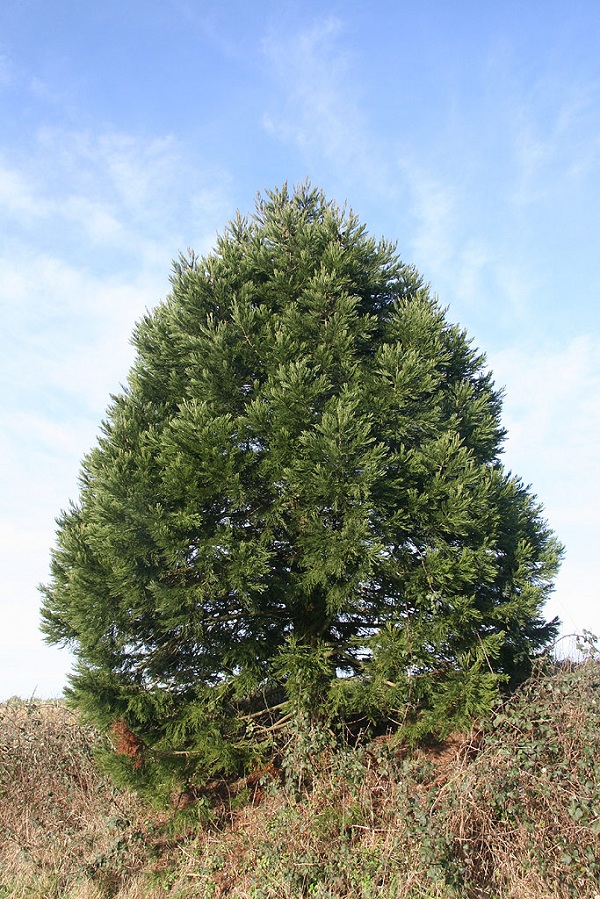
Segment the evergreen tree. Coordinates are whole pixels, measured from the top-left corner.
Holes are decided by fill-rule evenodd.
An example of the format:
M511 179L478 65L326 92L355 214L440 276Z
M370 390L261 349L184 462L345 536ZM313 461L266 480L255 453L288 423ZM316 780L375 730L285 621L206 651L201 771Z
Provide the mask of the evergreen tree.
M305 185L260 197L252 218L236 217L207 258L181 257L174 267L171 296L137 325L133 340L138 352L125 389L112 402L97 445L82 462L80 499L60 517L49 585L43 587L43 628L49 642L72 645L77 661L68 694L98 723L129 735L130 762L141 778L174 763L199 776L238 766L293 715L400 720L417 734L453 727L488 709L502 684L521 681L557 629L541 615L562 552L528 489L502 466L501 398L480 355L460 328L451 324L414 268L402 263L389 243L372 239L354 215L327 201L321 191Z

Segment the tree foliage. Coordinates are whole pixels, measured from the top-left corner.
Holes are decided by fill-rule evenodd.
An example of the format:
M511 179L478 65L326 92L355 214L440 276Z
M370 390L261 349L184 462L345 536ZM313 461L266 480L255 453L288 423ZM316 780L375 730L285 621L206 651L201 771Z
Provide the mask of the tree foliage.
M487 709L503 683L521 681L557 629L541 616L561 552L528 488L502 466L501 398L484 361L460 328L451 324L415 269L401 262L392 244L372 239L356 217L307 184L259 196L254 216L235 218L207 258L181 257L174 267L171 295L137 324L133 339L138 353L124 390L113 398L97 444L82 463L80 497L60 518L49 584L43 588L43 628L49 642L72 645L77 661L70 697L102 725L121 720L143 741L146 772L170 759L206 773L235 766L292 715L399 720L419 733L451 726Z

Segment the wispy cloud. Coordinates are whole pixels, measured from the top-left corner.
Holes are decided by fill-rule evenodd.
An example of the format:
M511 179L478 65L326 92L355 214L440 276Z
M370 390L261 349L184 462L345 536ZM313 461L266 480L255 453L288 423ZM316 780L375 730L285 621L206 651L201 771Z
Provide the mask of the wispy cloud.
M201 252L208 250L231 207L229 176L217 165L200 165L171 136L147 141L127 134L42 130L26 154L0 160L0 374L4 388L0 402L0 490L3 500L0 512L0 568L2 572L2 605L7 624L0 636L4 657L9 646L26 658L31 645L39 645L37 582L46 579L54 516L76 495L79 460L93 443L110 396L125 379L134 354L129 342L133 322L167 293L171 259L189 244ZM44 688L63 681L66 658L47 651L37 653Z
M567 80L565 84L554 79L541 78L527 94L513 97L512 109L506 111L508 133L512 140L516 175L512 201L516 204L525 205L543 202L562 191L576 189L600 164L600 83L581 83L576 80Z
M169 137L144 141L134 136L112 132L95 135L88 132L74 132L44 129L40 132L29 158L11 164L5 160L0 170L0 207L25 229L41 219L72 228L75 235L113 247L117 244L147 265L156 255L158 243L173 248L182 242L185 247L192 242L206 250L208 238L212 243L216 224L229 204L230 180L226 171L213 164L208 165L192 158L174 138ZM183 234L181 226L182 221L193 231Z
M410 250L415 260L426 260L428 272L436 274L446 270L457 253L460 239L456 229L460 224L460 195L457 187L448 180L444 180L431 171L405 157L399 160L399 170L406 186L409 198L409 207L414 223L410 245Z
M0 249L0 305L4 320L4 344L2 366L21 373L17 382L25 391L35 382L70 391L96 407L100 393L108 397L115 375L131 357L128 342L133 322L167 292L171 260L189 244L201 251L208 250L228 208L229 178L213 167L197 168L172 138L144 142L129 135L64 133L44 131L29 158L0 168L0 215L11 223Z
M394 187L388 177L390 167L381 153L378 141L373 139L359 80L356 76L357 62L344 44L344 23L334 16L326 16L292 32L272 31L263 42L263 52L273 75L274 97L264 115L263 124L267 131L285 143L293 144L302 153L307 161L324 160L334 167L338 178L358 184L366 184L380 193L390 194Z

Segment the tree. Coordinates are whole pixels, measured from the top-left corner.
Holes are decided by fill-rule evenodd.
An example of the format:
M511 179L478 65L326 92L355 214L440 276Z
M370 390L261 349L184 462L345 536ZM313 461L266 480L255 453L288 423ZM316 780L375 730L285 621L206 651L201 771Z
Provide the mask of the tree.
M112 401L97 444L82 463L80 498L60 517L49 585L43 587L43 629L49 642L72 645L77 661L68 695L98 723L131 735L129 756L140 771L175 760L198 776L240 764L293 715L401 720L418 734L459 724L489 708L501 685L525 679L533 659L556 634L557 623L541 616L562 551L527 487L502 467L501 397L484 362L460 328L450 323L415 269L400 262L391 243L372 239L357 219L308 184L259 196L253 217L236 217L207 258L181 257L174 267L171 295L136 326L133 339L138 352L126 386Z

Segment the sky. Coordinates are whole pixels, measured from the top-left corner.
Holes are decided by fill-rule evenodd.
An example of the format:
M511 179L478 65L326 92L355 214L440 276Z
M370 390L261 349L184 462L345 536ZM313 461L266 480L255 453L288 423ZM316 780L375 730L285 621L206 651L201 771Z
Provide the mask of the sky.
M189 247L206 254L237 211L251 213L258 192L308 179L341 204L347 201L374 236L396 241L402 260L415 264L447 310L448 321L460 323L486 357L497 387L504 387L505 465L530 485L567 552L545 615L561 617L564 636L586 629L600 635L600 32L596 2L448 0L247 0L1 0L0 25L0 698L60 696L73 660L67 651L44 645L39 630L39 583L47 581L57 517L77 496L80 459L94 444L111 394L119 391L134 357L129 340L136 321L168 294L172 260Z

